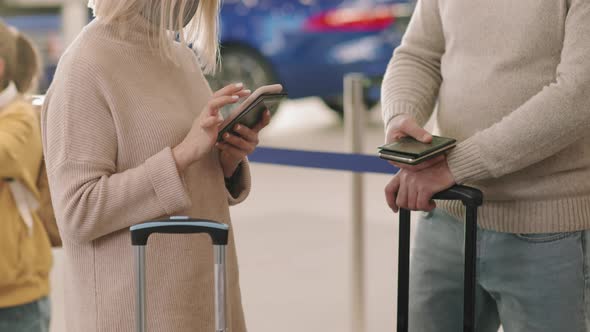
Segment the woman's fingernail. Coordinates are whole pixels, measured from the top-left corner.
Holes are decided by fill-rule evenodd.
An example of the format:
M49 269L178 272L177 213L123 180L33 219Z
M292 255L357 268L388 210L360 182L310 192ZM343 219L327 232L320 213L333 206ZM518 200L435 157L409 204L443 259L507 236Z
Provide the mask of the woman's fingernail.
M229 138L230 136L227 132L225 135L224 133L224 138Z
M232 95L232 99L234 100L238 100L239 98L240 97L236 95Z
M244 93L249 94L251 93L251 90L249 89L247 89L243 91Z
M240 125L236 125L235 129L236 127L236 130L241 130L241 126Z
M237 88L241 88L245 85L241 82L240 83L236 83L235 86Z

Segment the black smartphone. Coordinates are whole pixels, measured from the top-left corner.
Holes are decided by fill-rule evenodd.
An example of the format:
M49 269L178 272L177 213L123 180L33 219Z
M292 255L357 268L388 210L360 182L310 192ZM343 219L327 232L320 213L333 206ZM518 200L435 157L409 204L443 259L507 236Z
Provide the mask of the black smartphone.
M223 135L228 132L234 133L234 127L238 124L251 128L261 121L263 114L266 110L270 110L271 116L275 114L281 102L287 97L287 93L283 92L265 92L268 91L281 91L282 87L279 85L269 86L257 90L242 104L235 110L232 113L224 123L218 135L218 141L222 141ZM271 87L275 89L267 89Z
M415 165L420 163L428 159L435 157L444 152L456 146L456 139L437 136L433 136L433 139L431 143L423 143L410 137L405 137L391 143L379 147L379 154L380 158L406 164Z

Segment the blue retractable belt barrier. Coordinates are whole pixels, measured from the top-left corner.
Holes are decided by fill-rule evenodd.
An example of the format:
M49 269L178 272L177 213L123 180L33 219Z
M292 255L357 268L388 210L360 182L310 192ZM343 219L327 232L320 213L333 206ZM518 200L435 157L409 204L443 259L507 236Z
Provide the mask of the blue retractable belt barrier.
M254 153L249 156L249 160L254 162L290 166L348 171L360 173L375 173L392 174L396 173L398 169L376 156L360 154L337 153L331 152L306 151L263 147L258 147Z

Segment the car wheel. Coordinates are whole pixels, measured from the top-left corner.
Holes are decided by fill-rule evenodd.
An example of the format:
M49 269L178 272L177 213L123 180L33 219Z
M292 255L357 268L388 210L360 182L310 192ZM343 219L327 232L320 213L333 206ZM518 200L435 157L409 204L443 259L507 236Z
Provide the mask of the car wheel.
M258 87L276 82L276 78L274 74L271 66L267 60L254 50L245 47L237 46L228 46L221 49L221 65L217 73L207 78L212 89L215 91L231 83L242 82L245 86L253 91Z

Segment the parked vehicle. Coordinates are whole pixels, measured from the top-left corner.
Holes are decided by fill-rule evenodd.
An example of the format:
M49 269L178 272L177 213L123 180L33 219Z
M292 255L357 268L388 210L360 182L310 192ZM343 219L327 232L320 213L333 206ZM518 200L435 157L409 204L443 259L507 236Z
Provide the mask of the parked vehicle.
M346 73L359 72L373 77L383 74L394 49L400 42L413 8L412 0L224 0L221 12L221 46L222 66L217 74L208 78L214 90L230 82L241 81L253 89L265 84L278 82L284 85L291 99L318 95L332 108L342 111L342 78ZM61 21L57 13L49 14L5 17L8 23L33 36L43 50L47 68L45 81L41 88L46 88L51 79L59 54L62 50L59 38L61 27ZM380 96L377 88L369 93L369 103L375 103Z
M329 0L325 1L309 0L225 0L221 15L222 67L219 73L210 79L214 89L238 78L249 86L258 86L271 82L278 82L284 85L292 98L319 96L332 108L342 111L343 76L347 73L358 72L371 76L383 75L394 49L400 42L413 9L412 0ZM371 91L369 103L374 103L379 97L378 91Z

